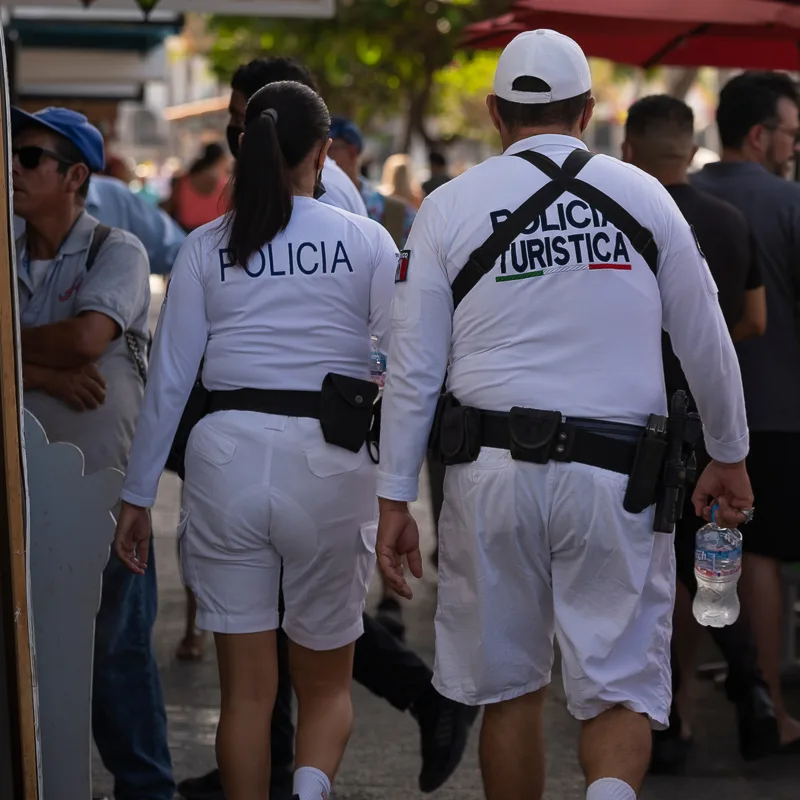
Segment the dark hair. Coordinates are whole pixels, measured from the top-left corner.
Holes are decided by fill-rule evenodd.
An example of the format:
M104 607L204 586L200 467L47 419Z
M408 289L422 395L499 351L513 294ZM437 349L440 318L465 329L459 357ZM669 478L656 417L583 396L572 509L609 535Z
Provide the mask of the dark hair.
M278 82L288 81L300 83L318 93L318 88L312 73L301 63L289 57L269 57L256 59L239 67L234 74L231 83L231 88L242 93L249 99L261 89L270 84Z
M56 136L57 143L55 148L56 152L64 158L66 162L59 162L57 169L61 175L65 175L71 166L79 163L86 165L89 170L89 174L84 182L79 188L77 192L78 196L84 199L87 197L91 178L91 169L88 164L86 158L74 143L61 135Z
M428 158L430 166L445 167L447 163L445 157L439 152L434 151L430 152Z
M643 137L655 131L661 132L667 129L669 133L693 136L694 132L694 115L692 109L683 101L669 95L662 94L647 96L636 101L629 109L625 126L626 136Z
M209 143L204 149L201 155L192 164L189 169L189 175L195 175L220 161L225 155L225 151L221 145L217 143Z
M730 80L721 91L716 116L722 147L733 148L740 148L751 129L760 124L768 127L776 127L779 121L777 108L780 98L786 98L800 107L796 83L785 73L762 71L748 71L737 76Z
M229 232L229 246L234 263L245 266L253 255L288 225L293 210L293 194L289 171L302 162L316 146L322 147L328 136L331 120L327 107L321 97L308 87L297 82L283 81L266 85L252 96L246 110L244 134L236 164L229 213L226 222Z
M577 96L560 101L545 104L523 103L512 102L496 96L498 115L509 129L547 126L559 124L572 125L576 123L584 113L591 92L587 92Z

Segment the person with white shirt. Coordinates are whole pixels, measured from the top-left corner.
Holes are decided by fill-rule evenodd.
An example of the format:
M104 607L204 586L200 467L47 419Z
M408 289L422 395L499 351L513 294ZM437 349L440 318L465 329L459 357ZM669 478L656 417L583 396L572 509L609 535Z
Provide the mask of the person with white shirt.
M705 445L713 461L698 481L694 509L708 519L714 502L719 523L735 526L748 519L753 497L744 464L748 434L739 368L711 275L689 226L665 189L650 175L610 157L590 155L580 139L594 111L589 64L577 43L555 31L539 30L519 34L501 54L487 106L505 150L439 188L423 202L397 270L381 436L378 557L380 567L399 593L411 597L402 559L416 578L422 573L418 530L406 504L414 499L437 404L443 415L433 428L448 464L441 520L434 684L443 695L484 708L480 763L488 800L541 798L544 782L542 699L551 675L554 633L560 646L568 710L582 722L580 756L589 800L635 800L650 757L650 725L667 726L670 707L670 638L675 582L672 535L654 531L654 506L643 501L637 514L622 508L636 450L650 416L667 414L661 353L662 326L669 332L705 425ZM448 395L438 400L446 372Z
M365 446L378 387L369 380L369 336L386 337L397 257L390 235L375 222L320 203L313 197L329 144L330 116L320 96L297 82L278 82L261 89L248 103L236 167L231 210L226 216L191 233L175 262L153 345L151 369L122 494L123 501L114 549L133 572L145 572L148 558L149 514L166 458L202 360L202 381L209 393L209 413L193 429L187 446L183 505L179 529L182 577L198 598L198 626L215 634L223 699L216 747L227 800L249 800L268 796L270 777L269 721L277 688L276 634L281 573L285 608L283 627L290 639L292 681L298 698L297 765L293 791L299 800L327 798L352 727L350 690L354 643L363 630L362 613L373 568L377 520L374 467Z
M282 80L291 80L306 84L316 91L317 88L309 71L297 61L282 56L255 59L239 67L231 80L231 97L229 103L229 123L226 130L227 142L235 158L238 152L238 143L243 127L248 100L259 90L270 83ZM360 193L348 176L330 157L326 157L321 177L317 190L318 197L322 202L367 217L367 210Z

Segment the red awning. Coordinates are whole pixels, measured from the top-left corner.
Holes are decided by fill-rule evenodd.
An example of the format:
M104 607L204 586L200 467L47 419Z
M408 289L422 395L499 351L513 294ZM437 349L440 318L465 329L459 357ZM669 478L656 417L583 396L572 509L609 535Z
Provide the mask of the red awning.
M482 49L504 47L518 32L538 28L552 28L575 39L588 55L645 67L657 64L688 66L711 66L729 68L800 69L800 9L773 0L518 0L507 15L471 25L465 31L464 46Z

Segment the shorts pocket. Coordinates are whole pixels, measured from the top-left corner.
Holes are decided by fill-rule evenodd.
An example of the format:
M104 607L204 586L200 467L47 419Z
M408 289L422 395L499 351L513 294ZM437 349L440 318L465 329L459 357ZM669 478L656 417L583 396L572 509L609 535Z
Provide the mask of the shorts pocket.
M179 556L179 563L182 580L185 586L194 591L192 578L194 573L189 550L189 544L187 540L187 535L189 528L189 513L182 507L180 514L180 519L177 528L177 536Z
M190 436L187 448L187 453L194 453L213 465L222 466L229 463L234 457L237 446L235 440L219 430L207 419L195 426Z
M351 602L363 605L373 576L376 564L376 549L378 521L361 524L356 543L354 578L351 595Z
M357 471L364 462L366 448L362 447L358 453L354 453L343 448L325 443L320 432L320 442L309 447L305 451L308 467L312 474L320 478L327 478Z

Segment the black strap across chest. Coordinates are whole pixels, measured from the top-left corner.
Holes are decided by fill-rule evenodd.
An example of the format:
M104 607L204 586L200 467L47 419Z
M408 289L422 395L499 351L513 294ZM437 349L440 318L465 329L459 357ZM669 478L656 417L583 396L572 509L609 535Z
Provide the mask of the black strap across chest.
M575 149L567 158L561 167L547 157L534 151L525 151L513 154L536 167L552 179L525 201L502 223L496 227L486 241L473 251L468 260L453 282L452 289L455 309L482 277L490 272L498 259L524 230L564 193L569 193L585 201L628 238L635 250L644 258L652 272L656 276L658 265L658 250L651 231L643 226L617 202L594 186L577 178L578 174L592 158L594 154L582 149Z

